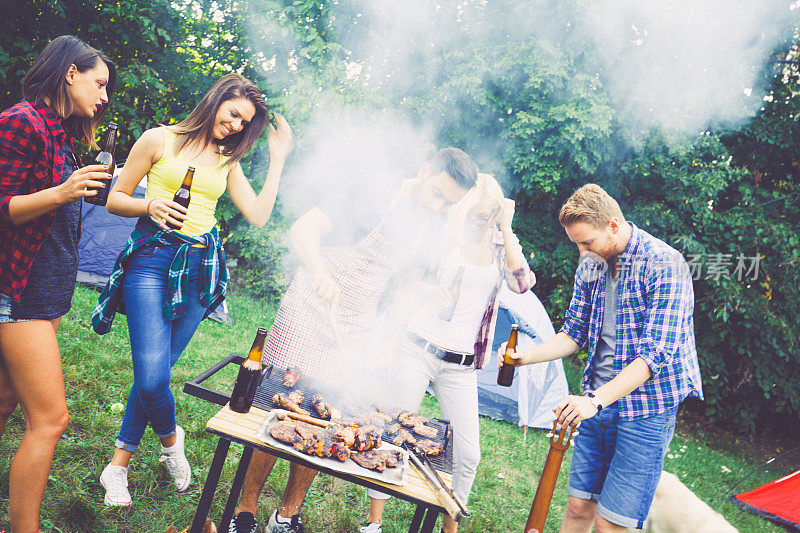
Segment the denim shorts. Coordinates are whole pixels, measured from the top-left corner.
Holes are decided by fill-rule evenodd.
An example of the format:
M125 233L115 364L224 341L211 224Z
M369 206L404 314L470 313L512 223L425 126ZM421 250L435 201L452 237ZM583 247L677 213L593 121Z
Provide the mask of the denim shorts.
M582 421L572 454L567 491L571 497L597 502L597 514L613 523L625 527L641 529L647 516L661 473L665 456L674 433L677 406L665 412L647 418L630 421L620 419L618 407L616 403L605 408L592 418Z
M11 318L11 308L12 300L10 296L0 292L0 323L12 323L29 321L29 319L17 319Z

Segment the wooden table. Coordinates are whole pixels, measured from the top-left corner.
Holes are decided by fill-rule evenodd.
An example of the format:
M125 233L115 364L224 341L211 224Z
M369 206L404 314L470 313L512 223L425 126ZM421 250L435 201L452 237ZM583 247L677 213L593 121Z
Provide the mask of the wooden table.
M243 414L233 412L226 405L206 424L206 431L217 436L219 440L215 452L191 528L189 533L201 533L211 505L231 441L244 445L244 451L240 460L220 524L221 533L227 533L238 499L253 450L256 449L362 486L375 489L416 504L416 509L409 528L409 533L432 533L438 514L446 512L431 486L413 464L409 463L409 469L406 486L393 485L374 480L340 472L313 464L287 452L269 445L258 439L256 435L265 418L267 412L254 406L249 413ZM452 486L452 475L439 471L448 488Z

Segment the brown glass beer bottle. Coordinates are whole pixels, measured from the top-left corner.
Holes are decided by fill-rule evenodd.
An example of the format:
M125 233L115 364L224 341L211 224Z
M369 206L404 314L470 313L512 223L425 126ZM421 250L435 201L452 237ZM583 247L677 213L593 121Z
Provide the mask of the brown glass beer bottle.
M116 123L111 122L103 138L101 145L101 150L95 158L95 164L102 165L106 165L109 178L97 179L103 183L102 187L97 189L96 195L83 198L88 203L102 206L106 205L111 186L112 179L115 169L115 161L114 154L118 127Z
M255 394L261 380L261 371L262 367L261 362L267 331L265 328L259 328L249 353L248 359L241 364L231 396L230 405L231 410L241 413L245 413L249 412L253 402Z
M502 365L498 372L497 384L503 386L511 386L513 381L514 375L515 363L514 359L508 356L508 349L516 349L517 344L518 328L518 324L513 324L511 330L504 355L504 360Z
M173 201L188 209L191 197L190 191L191 189L195 168L190 166L186 173L180 188L176 192L173 198ZM165 222L169 228L176 230L181 227L169 221Z

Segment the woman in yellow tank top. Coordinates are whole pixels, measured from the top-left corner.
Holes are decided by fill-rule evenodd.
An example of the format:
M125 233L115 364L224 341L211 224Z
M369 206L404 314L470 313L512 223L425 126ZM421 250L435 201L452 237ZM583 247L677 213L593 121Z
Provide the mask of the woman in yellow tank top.
M180 492L189 488L192 473L184 452L185 433L176 423L174 399L169 386L172 369L203 318L219 303L227 282L222 246L216 227L215 209L218 199L226 189L234 204L249 223L263 227L272 212L284 163L292 147L292 134L286 119L276 114L276 126L268 125L268 110L262 92L249 80L237 74L228 74L216 82L186 119L172 126L163 126L146 131L135 143L108 200L107 209L118 216L140 217L93 315L93 325L98 333L108 332L120 295L124 294L131 345L134 378L122 425L116 440L113 457L99 479L106 490L105 504L115 506L131 504L131 497L127 487L127 465L149 423L161 442L162 459ZM265 182L258 195L253 191L239 164L267 127L270 164ZM187 210L172 200L189 166L196 168L191 188L191 201ZM144 199L132 198L133 191L146 174L148 190ZM171 231L167 222L180 229Z

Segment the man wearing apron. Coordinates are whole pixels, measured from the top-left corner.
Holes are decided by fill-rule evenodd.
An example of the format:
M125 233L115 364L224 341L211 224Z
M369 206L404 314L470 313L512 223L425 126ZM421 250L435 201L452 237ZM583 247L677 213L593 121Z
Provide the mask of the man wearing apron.
M474 185L477 177L477 167L467 154L456 148L445 148L421 167L416 178L395 183L375 179L352 191L339 191L320 202L297 220L290 231L293 247L301 265L283 298L265 347L264 362L279 367L298 366L304 375L320 383L334 384L345 396L356 393L356 389L346 390L355 375L366 376L365 359L355 360L353 354L365 354L376 321L378 306L388 281L405 269L423 263L426 256L437 244L444 222L444 213ZM299 510L317 471L291 463L289 477L280 507L270 517L266 532L303 532ZM255 514L259 495L276 460L272 455L254 451L244 484L242 497L230 532L256 532Z

